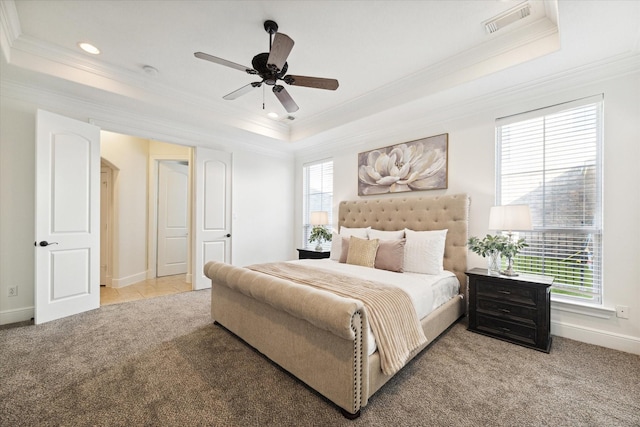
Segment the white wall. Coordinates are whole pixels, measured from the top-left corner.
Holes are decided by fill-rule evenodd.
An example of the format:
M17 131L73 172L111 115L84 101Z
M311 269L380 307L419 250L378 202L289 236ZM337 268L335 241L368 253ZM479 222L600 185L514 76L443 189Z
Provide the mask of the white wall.
M293 246L294 180L293 158L272 158L243 151L233 154L233 196L232 209L233 213L232 234L232 264L242 266L262 262L278 261L296 258Z
M34 211L35 207L35 113L30 106L20 102L8 102L0 97L0 324L17 322L33 317L34 284L34 247L35 235L34 231L35 219ZM9 286L18 286L18 296L7 298Z
M0 325L33 318L34 294L34 252L35 134L35 118L38 107L79 120L115 123L111 115L107 121L102 119L102 106L73 101L66 97L55 98L55 94L49 93L41 107L39 97L30 98L34 91L28 91L23 96L30 101L21 100L22 95L0 93ZM232 206L236 216L233 225L232 250L233 263L240 265L270 261L290 259L295 252L293 241L292 214L294 210L293 183L294 160L292 154L259 154L236 148L233 144L217 141L216 136L197 134L198 141L192 141L193 134L176 130L174 135L163 129L163 134L153 137L156 127L162 127L162 123L144 122L138 129L148 138L157 138L172 143L199 145L231 152L233 157ZM130 260L120 259L121 274L136 274L146 262L146 247L141 247ZM111 152L104 155L116 164L138 165L146 149L134 142L133 159L126 159L122 152ZM139 232L146 233L146 209L139 206L135 210L145 211L143 226L130 228L121 221L121 242ZM136 199L140 197L146 207L146 189L135 188L129 196ZM7 298L8 286L19 286L18 297ZM122 122L128 123L127 111L121 111ZM145 162L137 173L145 174L148 166ZM122 127L111 129L107 129L124 134ZM148 176L142 175L141 181L146 183ZM121 192L130 191L121 187ZM134 245L139 246L137 237Z
M310 154L300 153L295 164L299 182L304 162L332 157L334 161L334 218L337 218L338 201L357 199L357 154L360 152L442 133L449 133L448 161L448 189L416 193L422 196L449 194L465 192L471 196L470 235L482 236L489 232L487 228L489 208L494 204L495 190L495 119L600 93L605 96L604 183L604 306L610 310L621 304L629 307L629 319L621 319L609 310L592 310L552 303L552 334L563 336L634 353L640 354L640 287L637 282L640 272L640 189L640 80L640 74L636 73L573 88L569 77L561 90L557 90L558 82L554 82L552 87L538 86L528 91L518 91L498 104L488 99L485 105L475 105L471 111L464 104L450 110L458 112L435 123L427 119L438 111L424 111L425 124L417 123L409 124L390 136L385 126L374 127L363 137L351 136L346 129L341 137L350 142L348 146ZM486 268L486 261L470 252L468 266ZM296 240L300 239L300 222L297 221ZM405 197L411 193L400 193L389 197ZM301 197L297 196L297 205L301 205Z

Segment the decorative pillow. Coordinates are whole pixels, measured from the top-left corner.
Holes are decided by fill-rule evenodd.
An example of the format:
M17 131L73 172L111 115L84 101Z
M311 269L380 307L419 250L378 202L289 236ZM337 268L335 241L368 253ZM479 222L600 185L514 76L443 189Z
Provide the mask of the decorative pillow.
M374 229L370 229L368 235L369 239L374 239L376 238L380 240L397 240L402 239L406 236L404 230L392 231L383 231Z
M404 270L404 255L406 239L401 239L399 240L380 240L375 260L375 268L387 270L402 273Z
M404 272L411 272L429 274L435 275L443 272L443 266L444 250L447 230L422 231L418 232L413 230L405 229L406 239L404 265Z
M349 251L349 249L350 237L342 237L340 238L341 242L341 253L339 258L339 262L342 263L346 263L347 258Z
M348 238L353 235L364 239L368 239L368 232L371 227L363 228L355 228L341 227L340 230L339 236ZM332 235L332 241L330 259L337 261L346 262L341 260L342 248L342 238L337 238L338 234L334 231ZM346 253L346 251L344 255L346 261Z
M379 244L379 239L368 240L362 239L352 236L351 235L349 243L349 248L346 263L348 264L359 265L371 268L373 268L375 264L375 259Z

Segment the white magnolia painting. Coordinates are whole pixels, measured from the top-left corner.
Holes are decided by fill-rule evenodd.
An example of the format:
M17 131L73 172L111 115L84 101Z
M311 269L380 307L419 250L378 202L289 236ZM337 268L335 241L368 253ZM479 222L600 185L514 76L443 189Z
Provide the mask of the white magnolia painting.
M439 135L378 149L358 154L358 192L359 196L412 191L440 189L447 189L447 164L448 134Z

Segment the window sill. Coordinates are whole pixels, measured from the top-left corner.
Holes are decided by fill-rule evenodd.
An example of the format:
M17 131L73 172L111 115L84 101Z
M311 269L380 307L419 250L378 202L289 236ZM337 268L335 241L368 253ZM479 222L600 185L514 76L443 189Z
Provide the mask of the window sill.
M574 313L603 319L609 319L616 313L615 309L608 308L604 307L578 303L579 302L571 302L564 300L554 300L552 297L551 306L551 310Z

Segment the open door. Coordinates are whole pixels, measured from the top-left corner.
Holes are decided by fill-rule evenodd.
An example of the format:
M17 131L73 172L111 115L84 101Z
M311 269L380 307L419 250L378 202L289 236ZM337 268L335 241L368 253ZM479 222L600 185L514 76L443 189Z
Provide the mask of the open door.
M99 127L44 111L38 109L36 127L36 171L35 282L35 324L42 323L98 308L100 303L100 229L99 224L100 202L100 136Z
M204 264L209 261L231 262L231 154L204 148L198 147L194 150L195 158L195 174L194 181L195 185L193 210L195 227L194 252L194 267L193 272L195 290L211 287L210 279L205 276L203 270Z

